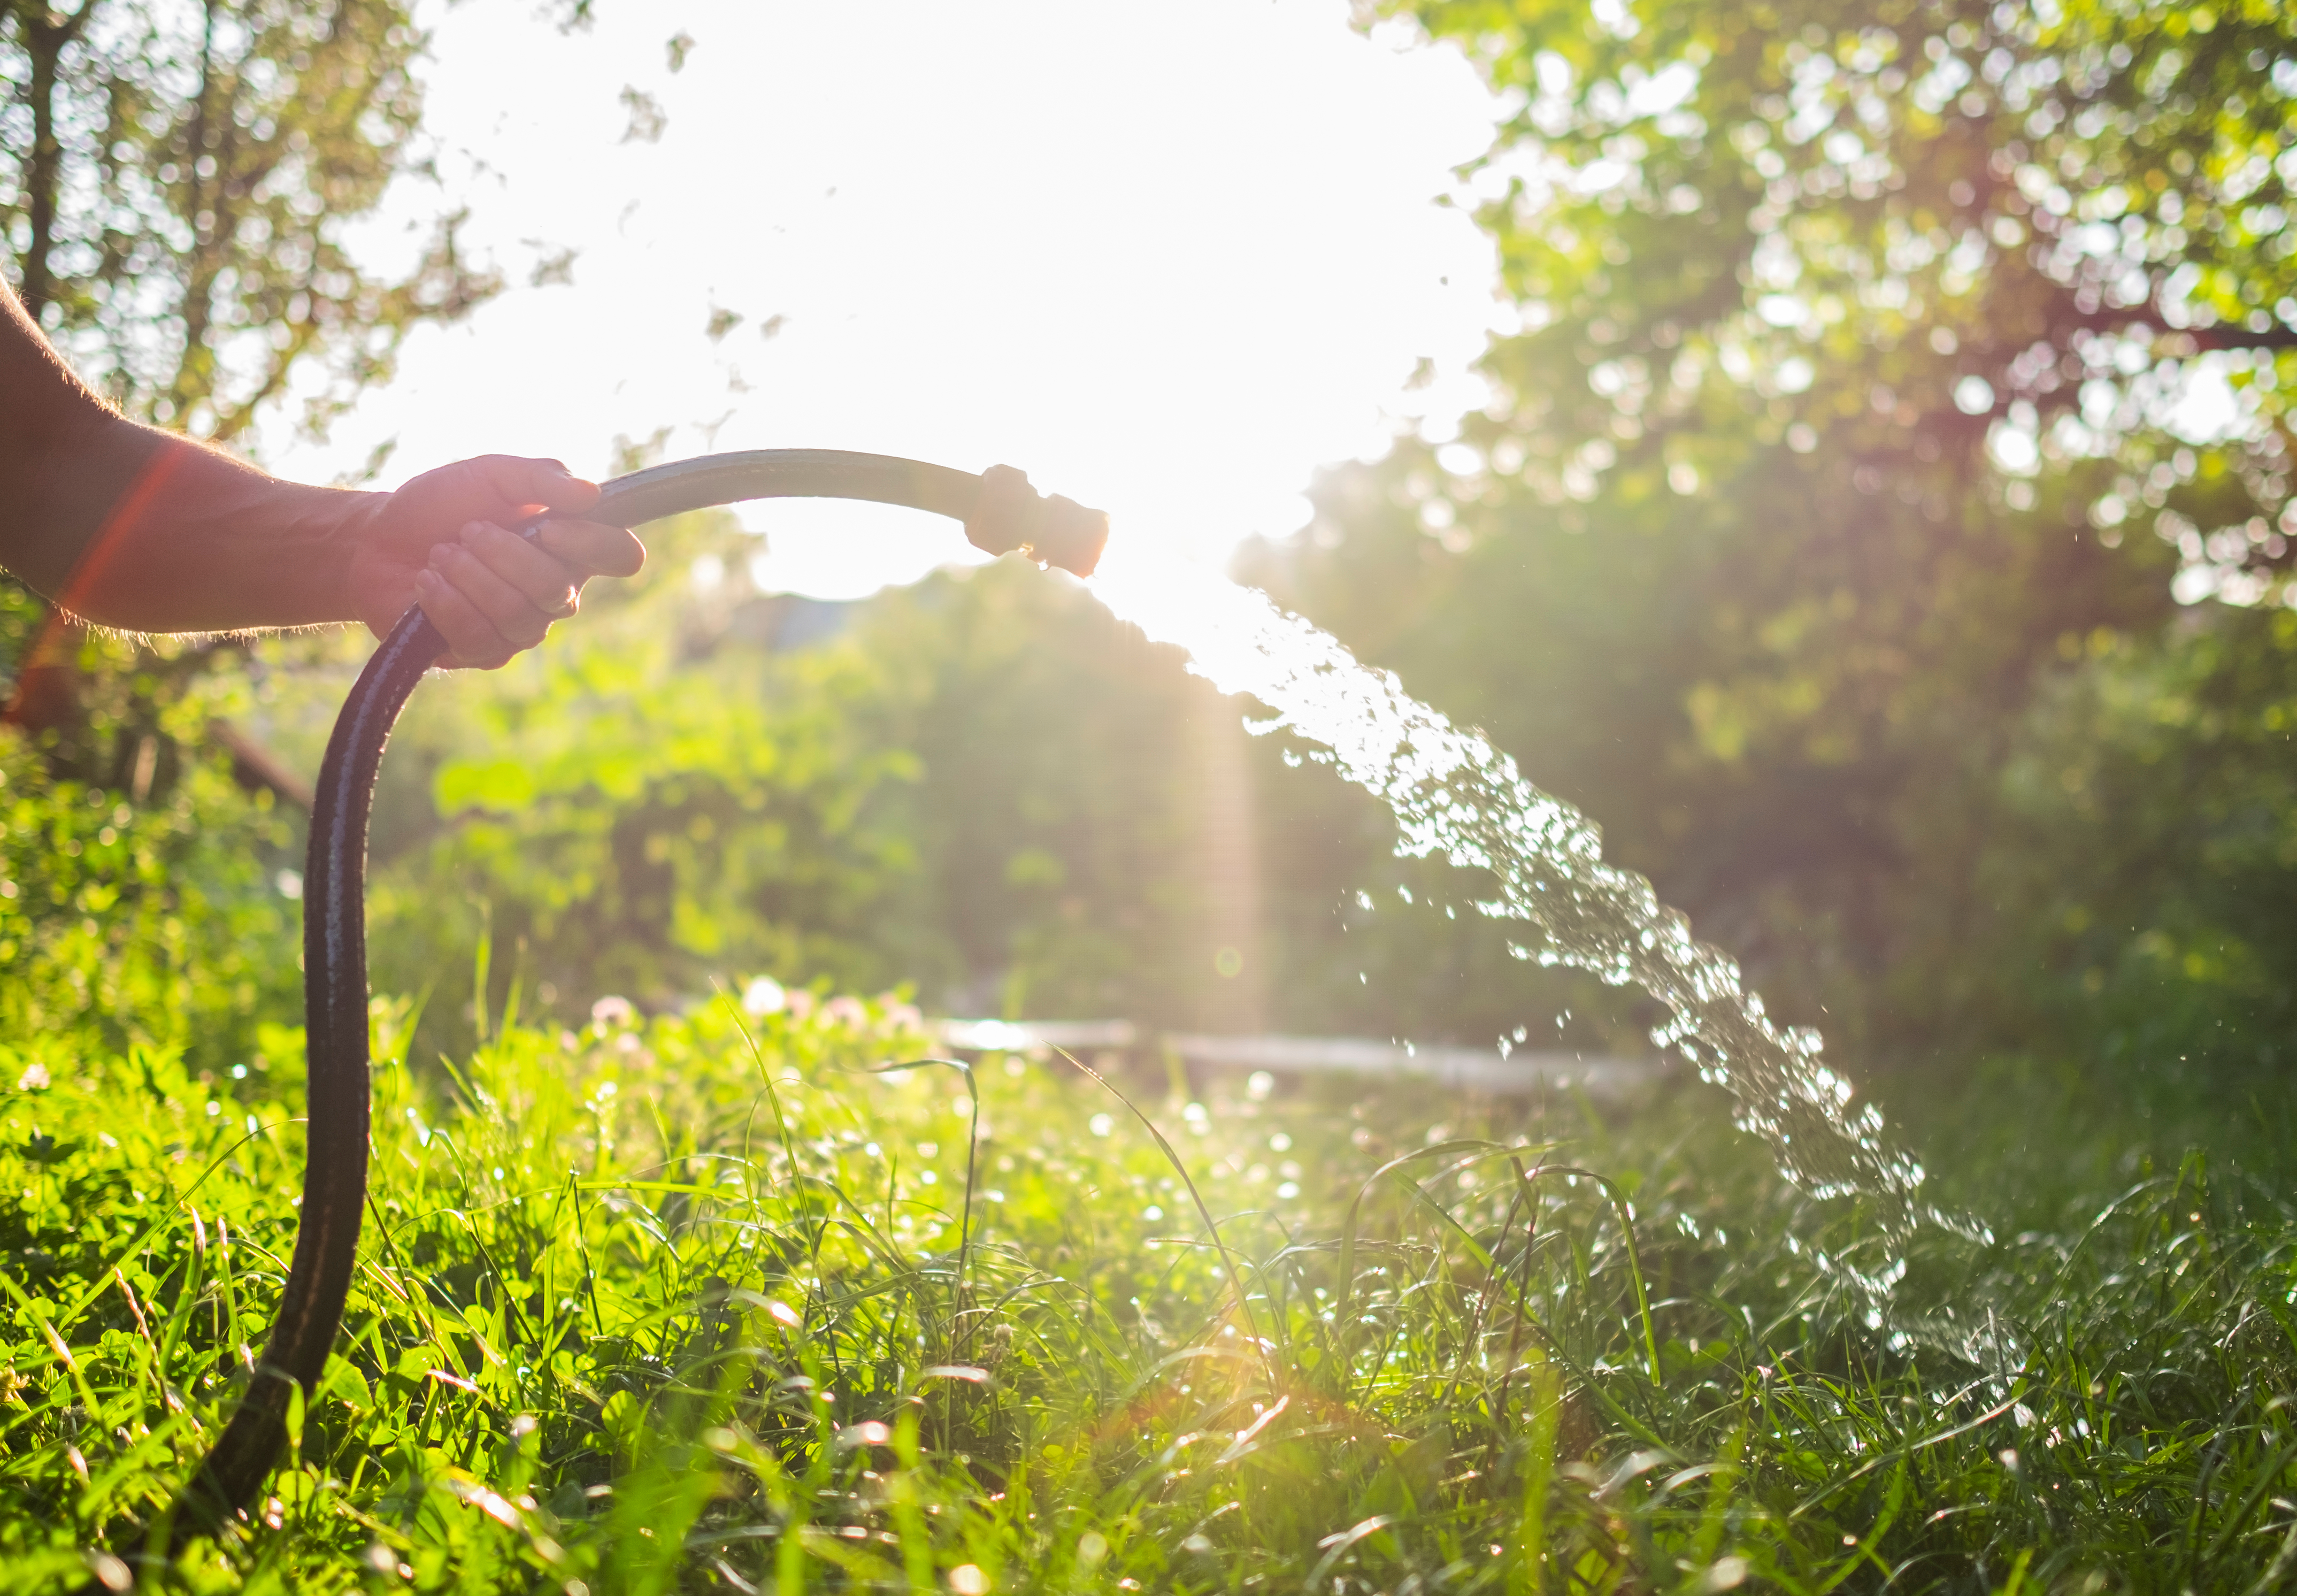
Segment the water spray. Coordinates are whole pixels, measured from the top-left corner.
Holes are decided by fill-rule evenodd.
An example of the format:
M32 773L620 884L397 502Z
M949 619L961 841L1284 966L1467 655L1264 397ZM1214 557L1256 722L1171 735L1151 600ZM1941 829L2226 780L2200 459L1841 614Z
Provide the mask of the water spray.
M368 824L375 784L389 733L417 683L447 650L445 639L419 608L410 608L368 662L343 704L329 741L311 814L304 896L308 1118L306 1169L297 1241L272 1336L242 1401L178 1505L204 1523L223 1522L251 1501L282 1452L293 1396L314 1397L344 1313L365 1206L369 1152L369 1038L364 895ZM963 521L968 541L992 555L1017 550L1083 577L1093 572L1107 537L1107 516L1063 498L1040 498L1021 471L999 465L980 475L890 456L791 448L715 455L660 465L610 481L583 519L626 528L696 509L772 498L833 498L899 505Z

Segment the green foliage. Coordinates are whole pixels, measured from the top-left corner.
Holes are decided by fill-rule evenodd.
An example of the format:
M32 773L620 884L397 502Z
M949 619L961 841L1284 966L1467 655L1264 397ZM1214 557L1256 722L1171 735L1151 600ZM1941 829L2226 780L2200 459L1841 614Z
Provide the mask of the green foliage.
M1246 572L1516 754L1528 775L1602 821L1611 850L1740 956L1775 1007L1865 1057L1907 1057L2050 1036L2053 1048L2252 1053L2278 1034L2277 1006L2254 995L2290 979L2287 944L2227 906L2275 890L2264 855L2206 845L2195 819L2284 801L2184 738L2218 736L2176 715L2177 682L2209 677L2235 723L2264 726L2275 667L2226 662L2276 633L2228 610L2281 602L2288 557L2285 399L2297 377L2286 205L2297 42L2283 8L1641 4L1584 8L1431 0L1396 8L1469 52L1518 108L1461 192L1494 239L1523 322L1485 361L1499 397L1454 442L1404 441L1386 462L1330 473L1306 533L1250 557ZM2029 779L2063 745L2069 705L2155 684L2170 697L2096 725L2139 828ZM1305 861L1287 914L1300 968L1337 956L1327 907L1344 888L1389 871L1365 849ZM2130 1028L2160 994L2146 947L2235 948L2251 996L2213 1008L2203 997ZM1399 1001L1391 1026L1486 1035L1519 1016L1471 993L1463 1007ZM2172 431L2175 394L2216 382L2238 398L2234 420L2206 435ZM2070 912L2091 929L2074 978L2111 987L2069 1002L2061 945ZM2078 835L2089 851L2049 845L2050 889L1995 890L2034 873L2036 840ZM1305 794L1282 793L1277 815L1309 811Z
M1823 1260L1854 1239L1857 1214L1820 1222L1697 1094L1612 1128L1563 1103L1525 1112L1414 1098L1269 1100L1228 1083L1154 1107L1177 1164L1107 1094L1058 1064L863 1074L919 1046L899 1012L841 999L745 1016L729 1004L643 1023L612 1004L578 1033L513 1024L453 1072L409 1071L401 1009L379 1004L375 1196L339 1356L259 1511L218 1542L177 1537L150 1588L491 1591L868 1588L1037 1590L1496 1590L2004 1588L2243 1591L2288 1559L2292 1476L2290 1207L2274 1185L2189 1161L2153 1169L2120 1122L2073 1089L2007 1075L1980 1105L1930 1105L1930 1129L1972 1153L1939 1172L2016 1238L1919 1255L1892 1320L1871 1321ZM62 1591L134 1556L231 1403L273 1312L294 1218L298 1037L278 1030L230 1072L188 1074L163 1051L51 1057L44 1076L1 1048L0 1233L12 1260L0 1324L0 1567L12 1591ZM2038 1115L2063 1131L2046 1148L2003 1158Z
M2104 634L2088 640L2098 656L2052 684L2003 779L2005 834L1979 888L2002 905L1991 945L1972 950L1971 967L2013 968L2031 982L2032 1008L1998 1017L1996 1028L2030 1049L2046 1049L2057 1035L2094 1034L2105 1060L2164 1060L2193 1049L2272 1066L2285 1058L2293 1016L2287 972L2297 966L2287 906L2297 889L2297 769L2290 757L2297 720L2297 613L2238 612L2169 648L2146 651ZM1984 982L1965 979L1964 992L1982 997Z
M647 577L502 673L427 685L396 739L378 814L374 914L378 984L434 993L434 1015L468 1014L473 950L490 936L502 996L513 980L570 1013L610 991L671 1007L745 967L871 989L912 982L934 1001L995 1013L1124 1013L1192 1021L1208 975L1194 730L1233 715L1164 651L1118 627L1074 585L1014 564L937 577L858 607L839 636L809 647L772 646L778 600L754 595L743 558L754 546L720 514L660 527Z
M1211 958L1206 834L1220 819L1206 807L1202 733L1230 722L1240 709L1183 674L1178 651L1149 646L1066 579L1009 560L961 577L953 572L876 601L855 624L844 646L881 663L901 691L899 714L877 718L875 731L890 745L915 749L920 777L906 794L902 825L919 851L918 889L904 917L937 933L935 947L888 924L879 934L910 971L986 1012L1013 1014L1127 1014L1190 1022L1201 1014Z
M0 728L0 1029L27 1062L144 1045L178 1049L212 1065L243 1054L259 1023L292 1014L299 998L296 906L282 898L272 877L291 855L297 831L270 807L268 792L251 803L213 762L193 764L160 798L134 802L124 791L55 779L21 736Z
M1714 448L1725 459L1786 440L1800 421L1883 516L1892 501L1964 509L1990 424L2005 423L2055 468L2135 450L2120 463L2140 472L2171 453L2153 399L2197 357L2250 389L2266 419L2283 414L2297 283L2285 210L2293 170L2283 156L2297 129L2297 32L2279 6L1980 4L1960 0L1687 5L1667 0L1601 9L1427 0L1396 7L1462 45L1519 107L1475 173L1479 219L1494 236L1527 326L1493 353L1523 432L1545 440L1533 477L1560 504L1582 477L1664 475ZM2285 451L2271 428L2251 428L2154 488L2211 525L2277 513L2287 492ZM2259 539L2250 557L2268 567L2286 559Z
M869 747L852 713L869 701L877 673L865 655L800 656L777 679L747 650L720 659L690 654L677 529L661 576L489 682L435 685L408 719L416 773L429 777L428 802L400 786L401 800L435 810L435 832L376 878L374 915L382 978L436 983L443 967L463 966L490 916L495 942L522 951L511 968L580 1008L600 991L626 991L656 1003L707 992L710 974L768 965L793 975L821 966L851 980L873 952L855 934L902 884L908 840L885 816L886 789L915 778L915 761L900 750ZM731 539L730 522L717 516L701 536Z
M406 5L385 0L221 0L199 7L130 0L86 0L62 14L43 0L0 4L0 55L12 103L0 122L0 210L21 297L79 370L128 413L223 442L238 436L295 374L329 377L307 404L306 423L320 428L366 385L388 376L399 341L418 324L459 318L499 285L460 259L449 216L404 276L375 276L350 255L342 236L399 177L419 170L420 87L411 70L425 40Z

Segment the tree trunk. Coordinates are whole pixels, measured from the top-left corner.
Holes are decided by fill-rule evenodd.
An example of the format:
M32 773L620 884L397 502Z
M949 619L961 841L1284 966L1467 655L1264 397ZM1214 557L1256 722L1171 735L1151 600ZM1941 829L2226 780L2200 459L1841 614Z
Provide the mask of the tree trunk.
M193 408L214 389L213 354L207 344L213 312L212 293L220 258L217 231L221 223L221 199L229 174L222 157L209 149L217 73L215 48L217 12L216 0L209 0L204 8L199 83L182 155L186 197L182 214L193 231L181 307L185 341L171 398L173 408L166 419L177 428L190 431ZM202 170L202 162L212 156L217 162L212 186ZM222 119L227 123L231 115L226 104Z
M61 20L51 17L44 2L27 9L21 30L31 67L27 95L34 116L33 146L22 177L29 238L21 265L20 296L36 325L54 292L54 280L51 267L63 153L55 128L55 105L62 53L84 29L102 0L86 0L77 13Z

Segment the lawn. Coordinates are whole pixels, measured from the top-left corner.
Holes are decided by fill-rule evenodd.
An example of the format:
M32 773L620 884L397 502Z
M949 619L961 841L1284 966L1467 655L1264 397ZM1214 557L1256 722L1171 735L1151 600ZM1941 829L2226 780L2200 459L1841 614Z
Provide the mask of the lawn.
M8 1252L0 1581L12 1592L102 1586L193 1591L1291 1591L2269 1590L2296 1569L2296 1223L2282 1184L2174 1152L2180 1131L2040 1069L2005 1069L1922 1116L1939 1187L1993 1224L1990 1246L1925 1239L1887 1312L1841 1287L1827 1260L1860 1242L1862 1214L1807 1204L1695 1082L1626 1109L1272 1090L1265 1077L1091 1079L1060 1058L884 1070L928 1051L897 1003L804 1000L760 1016L725 999L684 1016L642 1017L610 1001L580 1033L504 1022L469 1058L407 1065L404 1008L379 1004L375 1168L364 1256L336 1362L260 1511L215 1539L177 1526L164 1561L149 1539L260 1350L295 1218L301 1037L268 1029L259 1055L221 1076L193 1076L160 1053L107 1059L0 1049L0 1222Z

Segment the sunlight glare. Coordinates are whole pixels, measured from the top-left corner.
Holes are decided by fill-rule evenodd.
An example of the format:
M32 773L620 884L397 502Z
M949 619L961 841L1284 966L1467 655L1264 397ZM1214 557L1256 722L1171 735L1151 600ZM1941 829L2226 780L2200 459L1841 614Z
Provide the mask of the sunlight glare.
M1470 366L1501 318L1494 249L1464 210L1434 202L1492 136L1495 103L1456 50L1413 45L1396 25L1358 34L1345 0L1089 8L1036 0L984 10L890 0L862 21L839 8L667 0L655 6L599 6L595 28L563 36L521 7L438 6L426 80L442 186L408 182L355 241L362 256L390 260L411 249L442 206L468 206L462 247L503 272L506 289L457 327L417 331L391 385L368 394L323 444L290 437L305 394L284 395L259 443L267 465L293 476L356 475L387 445L382 483L475 451L551 455L593 476L611 473L617 436L671 459L732 449L809 446L897 454L976 472L1000 461L1024 468L1041 490L1156 515L1181 545L1218 560L1243 533L1287 534L1308 519L1301 495L1319 465L1374 453L1421 418L1438 434L1485 395ZM963 555L944 539L818 508L737 512L770 537L761 572L772 588L852 598ZM630 135L623 87L654 97L666 119L657 141ZM503 95L499 62L510 58L548 94ZM683 31L694 44L672 72L663 41ZM537 268L564 252L564 282Z

